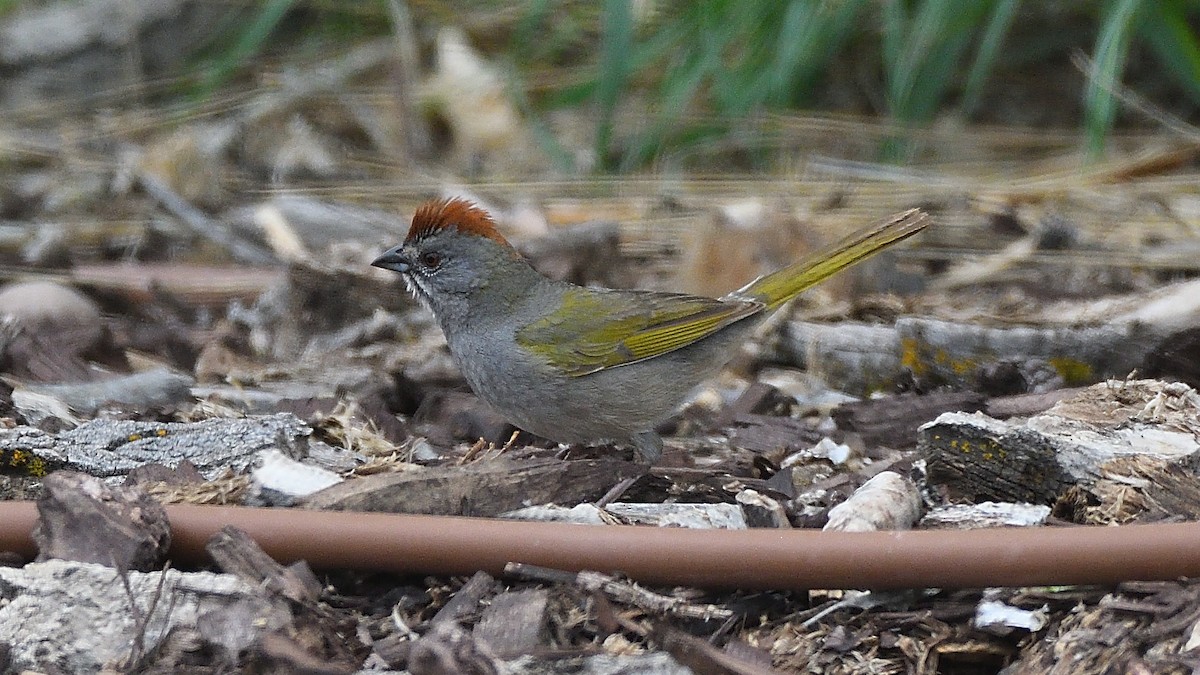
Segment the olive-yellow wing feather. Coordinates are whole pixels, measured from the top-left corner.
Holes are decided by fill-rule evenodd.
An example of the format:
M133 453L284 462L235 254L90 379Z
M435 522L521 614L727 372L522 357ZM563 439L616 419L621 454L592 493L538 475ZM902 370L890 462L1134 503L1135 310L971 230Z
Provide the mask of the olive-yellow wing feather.
M580 376L606 368L629 364L670 352L693 343L763 309L762 303L748 300L720 300L676 294L639 291L612 291L582 288L568 289L559 310L520 329L516 337L519 345L546 359L548 363L570 376Z

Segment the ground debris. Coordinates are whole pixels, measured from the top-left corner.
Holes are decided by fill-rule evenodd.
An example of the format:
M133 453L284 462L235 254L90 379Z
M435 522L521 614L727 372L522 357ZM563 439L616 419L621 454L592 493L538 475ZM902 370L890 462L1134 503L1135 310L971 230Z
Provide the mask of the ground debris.
M614 601L632 605L649 613L662 615L667 614L704 621L728 619L735 615L732 611L712 605L698 605L680 597L668 597L648 590L632 582L594 571L584 571L573 573L520 563L511 563L505 567L505 574L524 579L565 583L572 584L585 591L603 593Z
M1200 482L1192 468L1170 460L1148 456L1117 457L1099 467L1100 477L1086 486L1077 486L1072 489L1085 495L1065 495L1055 506L1071 521L1091 524L1115 524L1131 522L1153 522L1169 519L1200 520Z
M286 621L274 629L263 632L242 656L250 667L267 668L275 672L351 673L359 665L366 651L353 630L355 619L348 613L323 603L324 586L303 560L285 567L274 561L248 536L236 528L226 527L211 539L206 548L221 569L247 583L262 595L282 604L287 611L280 616Z
M1007 670L1015 675L1047 674L1052 675L1098 675L1104 673L1121 672L1192 673L1200 665L1200 658L1187 649L1200 616L1200 586L1194 581L1123 584L1115 593L1106 596L1097 603L1056 616L1044 639L1029 644Z

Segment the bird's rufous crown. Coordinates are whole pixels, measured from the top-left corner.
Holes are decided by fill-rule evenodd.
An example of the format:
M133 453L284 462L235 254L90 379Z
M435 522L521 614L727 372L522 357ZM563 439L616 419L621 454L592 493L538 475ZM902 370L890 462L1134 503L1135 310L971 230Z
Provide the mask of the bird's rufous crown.
M454 197L428 201L419 207L414 215L406 241L413 242L441 231L453 229L457 231L491 239L505 246L510 245L496 229L494 221L486 211L469 201L461 198Z

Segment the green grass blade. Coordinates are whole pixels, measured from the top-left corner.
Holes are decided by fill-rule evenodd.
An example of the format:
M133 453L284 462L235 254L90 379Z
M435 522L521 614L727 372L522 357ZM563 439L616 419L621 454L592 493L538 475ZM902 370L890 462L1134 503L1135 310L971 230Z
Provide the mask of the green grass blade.
M1190 25L1188 12L1199 8L1197 3L1184 0L1164 0L1151 4L1138 31L1139 36L1147 41L1158 58L1193 101L1200 102L1200 39Z
M270 34L280 21L295 4L296 0L268 0L246 28L240 33L232 48L220 55L207 70L201 80L199 88L202 96L206 97L227 80L240 65L261 50Z
M615 111L629 79L629 67L628 58L634 42L634 22L630 0L605 0L602 19L603 31L601 44L599 73L594 96L598 111L598 118L595 141L595 154L601 164L605 163L611 149Z
M1000 52L1000 48L1015 16L1019 0L1000 0L993 5L984 32L964 85L960 110L968 116L975 110L981 100L984 87Z
M1119 81L1128 53L1130 38L1137 17L1140 0L1116 0L1104 15L1093 58L1093 71L1090 75L1085 90L1085 122L1089 154L1096 157L1103 151L1105 139L1115 120L1117 101L1113 92Z

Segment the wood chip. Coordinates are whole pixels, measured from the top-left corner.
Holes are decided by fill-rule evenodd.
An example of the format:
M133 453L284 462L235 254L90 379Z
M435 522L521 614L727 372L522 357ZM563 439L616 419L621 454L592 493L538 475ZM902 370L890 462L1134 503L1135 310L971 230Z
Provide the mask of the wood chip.
M165 559L171 540L170 528L165 511L161 505L137 487L109 487L97 478L74 472L62 471L50 475L44 480L45 491L38 501L39 520L33 534L39 549L38 562L54 558L105 565L125 571L131 570L148 571L159 567Z
M474 637L488 645L496 655L502 658L509 658L534 651L548 645L549 635L547 630L548 620L547 614L550 595L546 589L532 589L503 593L493 598L474 628Z
M943 412L972 412L980 410L984 406L985 396L969 391L946 391L922 395L908 393L882 398L872 398L850 403L843 403L833 410L832 417L840 429L856 432L871 446L884 445L894 448L907 448L917 445L917 428L934 419Z

